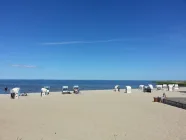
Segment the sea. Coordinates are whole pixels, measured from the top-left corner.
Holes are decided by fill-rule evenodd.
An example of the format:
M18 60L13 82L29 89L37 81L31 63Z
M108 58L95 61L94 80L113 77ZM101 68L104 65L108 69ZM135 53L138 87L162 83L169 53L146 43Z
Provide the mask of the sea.
M8 93L12 88L16 87L20 87L22 93L26 92L27 93L36 93L40 92L42 87L46 86L50 86L50 91L53 92L62 91L62 86L69 86L69 90L72 90L74 85L78 85L80 88L80 90L99 90L114 89L115 84L116 85L120 85L120 89L125 88L125 86L130 86L133 88L138 88L140 84L141 85L146 85L150 84L155 85L155 81L139 80L0 80L0 94L6 94L4 90L6 86L7 88L8 86Z

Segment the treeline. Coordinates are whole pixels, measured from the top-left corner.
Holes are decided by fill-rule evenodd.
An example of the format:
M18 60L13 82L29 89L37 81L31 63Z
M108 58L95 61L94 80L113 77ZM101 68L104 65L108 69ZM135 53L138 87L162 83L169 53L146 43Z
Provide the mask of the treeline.
M156 84L161 84L159 85L166 84L177 84L182 87L186 87L186 81L156 81Z

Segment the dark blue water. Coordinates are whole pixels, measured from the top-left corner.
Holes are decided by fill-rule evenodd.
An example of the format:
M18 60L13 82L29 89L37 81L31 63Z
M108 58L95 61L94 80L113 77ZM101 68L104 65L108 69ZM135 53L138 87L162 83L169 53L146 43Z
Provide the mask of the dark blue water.
M0 80L0 94L4 93L4 88L7 86L9 90L8 91L12 88L16 87L20 87L21 89L21 93L25 92L27 93L36 92L40 92L41 88L44 86L50 86L50 91L61 91L62 86L69 86L70 90L72 90L72 87L75 85L79 85L81 91L82 90L100 90L109 89L113 89L115 85L120 85L121 88L123 88L128 85L131 86L133 87L131 88L138 88L140 84L146 85L151 84L156 84L152 81L143 81L125 80Z

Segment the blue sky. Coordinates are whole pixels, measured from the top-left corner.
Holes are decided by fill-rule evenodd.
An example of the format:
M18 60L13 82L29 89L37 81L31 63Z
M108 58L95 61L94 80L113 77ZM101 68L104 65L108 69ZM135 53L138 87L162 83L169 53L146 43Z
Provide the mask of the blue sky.
M186 79L186 0L92 0L34 0L8 0L4 1L0 0L0 7L0 79L102 79L135 80L178 79L182 80Z

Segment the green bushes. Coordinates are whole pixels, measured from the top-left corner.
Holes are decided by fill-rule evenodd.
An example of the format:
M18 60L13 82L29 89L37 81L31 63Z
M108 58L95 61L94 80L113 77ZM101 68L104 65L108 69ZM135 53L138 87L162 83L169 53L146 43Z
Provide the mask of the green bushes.
M181 87L186 87L186 81L156 81L156 84L161 84L159 85L166 84L177 84Z

